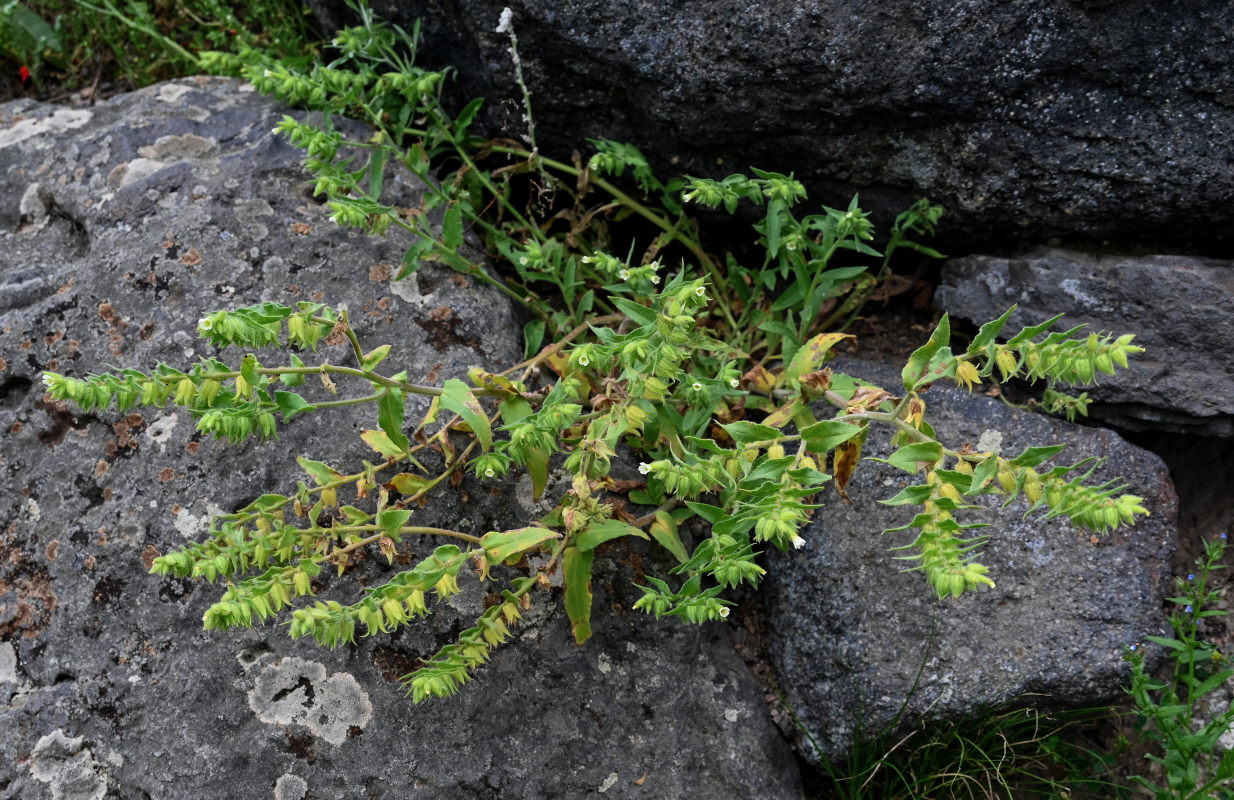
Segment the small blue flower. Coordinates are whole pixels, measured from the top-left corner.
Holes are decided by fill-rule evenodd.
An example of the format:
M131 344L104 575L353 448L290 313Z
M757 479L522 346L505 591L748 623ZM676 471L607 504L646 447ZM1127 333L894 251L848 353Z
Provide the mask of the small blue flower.
M1134 652L1135 651L1136 651L1139 645L1137 644L1131 644L1129 649Z
M1187 577L1187 579L1189 582L1194 580L1195 577L1194 574L1189 573Z
M1222 540L1226 540L1227 536L1226 532L1221 532L1219 535Z
M1193 609L1191 605L1189 603L1185 608L1185 613L1192 613Z

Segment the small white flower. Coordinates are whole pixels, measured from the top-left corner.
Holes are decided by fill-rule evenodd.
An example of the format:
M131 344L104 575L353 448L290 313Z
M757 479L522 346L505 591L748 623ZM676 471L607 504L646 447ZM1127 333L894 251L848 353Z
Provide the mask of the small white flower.
M696 192L691 192L683 194L682 199L683 202L691 202L696 195Z
M580 261L585 264L589 264L596 263L597 259L590 256L583 256Z
M794 534L791 541L792 544L795 549L799 549L804 546L806 542L800 535Z
M797 246L795 240L791 240L786 242L785 246L787 250L791 251L795 251Z
M509 32L513 16L513 11L508 7L504 7L499 18L499 23L495 31L500 34Z
M54 378L50 375L45 373L42 377L42 382L44 386L49 388L53 386L54 382Z
M721 618L726 618L729 616L730 612L729 608L722 606L719 610L719 614Z
M199 330L204 332L211 330L213 324L211 319L207 318L200 318L197 326Z
M264 77L272 77L273 73L270 69L268 69L268 68L264 70Z
M276 127L271 130L272 135L278 135L280 132L280 128Z
M695 288L694 293L697 297L706 298L706 290L704 286L699 286Z
M729 384L731 388L736 389L739 387L739 379L735 378L729 380Z
M589 366L590 362L589 358L585 355L581 355L578 359L579 364L584 367Z
M661 279L658 275L652 273L650 280L653 284L658 285Z
M486 468L484 475L488 478L493 478L496 474L493 468L489 467L490 468Z
M620 279L624 281L628 280L630 276L630 271L627 269L621 269L618 274Z
M642 474L649 474L651 471L651 464L644 462L639 464L638 471Z
M520 256L519 263L522 265L527 265L528 263L528 258L525 256L521 257Z
M701 382L696 381L692 383L691 388L694 392L698 392L702 391L704 387Z

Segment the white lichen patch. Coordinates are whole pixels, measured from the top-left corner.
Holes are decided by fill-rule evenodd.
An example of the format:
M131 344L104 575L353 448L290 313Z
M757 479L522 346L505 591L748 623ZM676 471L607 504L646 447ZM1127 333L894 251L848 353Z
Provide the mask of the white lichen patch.
M0 130L0 149L15 145L29 138L37 136L45 137L45 141L52 141L55 137L49 134L84 127L92 118L93 112L83 109L61 109L48 116L35 119L23 119L5 129Z
M181 98L192 89L190 86L179 83L166 83L159 87L155 100L162 102L179 105Z
M306 780L294 774L286 773L279 777L275 784L274 795L275 800L302 800L307 793L308 787Z
M119 189L156 173L167 166L164 162L140 157L118 165L110 171L106 179L107 184L112 190Z
M166 445L170 439L172 433L178 422L178 415L173 413L163 416L148 426L145 435L148 440L161 446L160 450L165 449Z
M163 161L201 158L214 154L218 148L217 140L210 138L204 138L191 133L187 133L177 136L161 136L153 144L138 148L138 154L148 159Z
M0 642L0 684L7 683L15 684L18 682L16 653L11 642Z
M730 723L736 723L741 713L737 708L729 708L724 711L724 718Z
M605 793L617 783L620 777L614 772L609 774L601 784L597 788L598 793Z
M186 538L195 538L203 529L205 522L203 518L193 515L187 508L181 508L175 513L174 526L181 535Z
M33 521L37 521L41 516L41 509L38 503L32 498L25 498L21 505L21 510L24 515Z
M350 673L340 672L328 676L324 665L304 659L289 657L266 667L258 677L248 696L249 706L263 723L282 725L304 725L315 735L336 746L346 741L352 726L361 729L372 719L373 706L366 693Z
M1003 434L999 431L992 429L988 429L983 431L977 443L976 448L979 452L993 452L996 454L1000 452L1003 446Z
M83 746L84 737L69 738L60 728L39 739L30 753L29 766L32 777L41 782L49 784L52 800L101 800L106 795L107 783L91 751Z

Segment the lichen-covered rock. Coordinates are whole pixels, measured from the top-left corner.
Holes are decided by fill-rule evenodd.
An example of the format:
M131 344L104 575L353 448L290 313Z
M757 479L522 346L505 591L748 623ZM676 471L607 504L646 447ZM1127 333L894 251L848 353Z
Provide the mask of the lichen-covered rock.
M1150 0L1081 3L1070 0L966 0L962 2L819 0L649 0L615 3L604 0L414 0L374 7L410 30L413 19L423 17L422 59L459 69L460 95L488 98L488 131L508 136L526 130L506 36L495 32L502 6L511 6L542 150L567 155L591 136L631 142L647 152L660 170L719 177L751 167L795 173L813 189L812 201L835 206L860 190L864 207L895 213L923 194L947 208L944 251L1004 246L1013 238L1039 242L1055 235L1069 240L1207 244L1215 249L1231 239L1234 178L1223 141L1234 124L1234 5L1227 3L1164 4ZM341 2L316 2L337 11Z
M1022 517L1026 507L1023 499L1000 511L994 498L982 498L985 511L956 512L963 522L990 522L980 533L990 537L980 557L997 587L937 601L920 573L907 571L890 548L911 543L916 531L879 532L909 522L916 510L911 507L878 505L917 480L888 465L863 460L847 490L854 504L846 504L829 491L803 535L807 543L799 552L770 554L767 581L772 662L786 701L825 758L842 759L856 737L882 733L904 707L902 724L910 725L922 716L958 721L994 708L1021 703L1043 705L1100 704L1118 699L1130 673L1121 648L1167 630L1159 605L1176 539L1177 498L1163 463L1154 455L1129 444L1108 430L1084 428L1009 407L994 399L937 384L923 395L929 421L947 445L1016 456L1026 447L1067 443L1067 450L1046 465L1071 464L1091 456L1108 459L1093 477L1099 482L1121 476L1152 514L1134 527L1096 536L1061 521ZM870 363L841 361L836 368L892 389L899 385L899 373ZM872 428L863 455L888 458L889 432ZM798 746L811 753L810 740L803 736ZM1154 647L1150 658L1158 661L1163 655Z
M1099 384L1086 390L1095 401L1089 414L1132 430L1159 430L1234 438L1234 357L1230 357L1234 333L1234 262L1173 255L1127 256L1111 255L1095 256L1059 249L1039 249L1014 257L974 255L947 262L935 301L951 314L977 324L1000 315L1014 304L1018 306L1007 327L1008 333L1063 313L1060 331L1085 323L1092 332L1133 333L1146 352L1131 361L1129 370L1098 376Z
M521 320L502 294L427 263L410 281L391 283L410 238L373 238L334 226L308 188L298 152L270 132L287 109L230 80L196 79L164 84L76 110L21 101L0 106L0 502L6 512L0 550L0 790L24 800L55 798L371 798L657 796L796 798L800 784L791 750L774 728L752 678L720 628L661 624L628 610L639 593L629 582L658 561L614 546L596 563L594 636L585 648L576 647L557 592L538 592L515 635L455 698L413 706L397 680L474 620L494 586L462 574L462 591L421 624L329 651L289 637L277 626L226 634L203 634L200 620L221 587L147 575L152 558L203 534L211 513L239 508L264 492L294 492L300 454L343 466L374 458L356 434L376 421L371 409L349 409L291 420L275 441L231 447L200 436L190 416L170 410L84 412L44 397L40 370L79 375L107 364L148 369L161 359L178 366L214 351L194 334L203 312L264 301L344 304L362 342L395 345L387 363L426 384L461 375L470 365L499 369L521 358ZM495 488L469 480L413 516L416 523L480 533L525 525L535 512L513 482ZM399 568L371 558L328 587L329 597L351 602L363 583L383 582ZM424 188L406 174L385 177L390 203L417 206ZM347 347L321 345L322 357L345 362ZM413 555L425 556L435 542L416 543Z

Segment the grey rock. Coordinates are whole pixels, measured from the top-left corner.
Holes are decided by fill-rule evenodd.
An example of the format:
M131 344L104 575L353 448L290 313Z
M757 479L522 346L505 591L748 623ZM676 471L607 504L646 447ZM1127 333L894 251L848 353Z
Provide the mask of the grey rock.
M947 262L935 299L938 305L953 315L978 324L1003 314L1013 303L1019 306L1005 329L1009 334L1062 313L1059 330L1086 323L1093 332L1135 333L1135 343L1147 350L1130 360L1130 368L1113 376L1099 375L1099 385L1085 390L1095 401L1089 414L1131 430L1159 430L1234 438L1234 360L1229 354L1234 337L1234 262L1169 255L1133 256L1094 256L1058 249L1038 249L1017 257L976 255Z
M1004 406L1000 401L937 385L924 394L928 419L945 443L1015 456L1028 446L1068 444L1054 462L1070 464L1092 455L1109 459L1094 477L1099 481L1121 475L1132 493L1142 496L1152 515L1132 528L1097 537L1059 520L1024 519L1023 499L1000 511L991 498L982 498L988 510L967 512L967 522L990 522L980 562L988 565L997 588L967 594L958 600L938 601L920 573L906 572L890 548L911 543L914 532L878 533L911 521L915 508L877 504L916 480L890 466L863 460L847 490L854 504L848 506L830 491L803 535L807 544L796 553L770 553L767 582L771 658L786 700L825 758L841 759L857 737L870 737L887 729L902 707L906 726L924 717L960 721L989 709L1032 703L1039 706L1107 703L1119 698L1130 669L1121 659L1122 648L1166 629L1159 605L1176 540L1177 497L1161 460L1106 430L1084 428ZM839 361L837 369L893 390L899 385L899 373L867 362ZM888 457L890 433L872 429L863 456ZM817 754L804 736L798 746L809 755Z
M211 514L239 508L264 492L291 492L303 477L291 456L302 454L351 467L372 456L356 434L376 421L370 409L293 419L274 441L232 447L201 438L189 416L166 410L86 412L44 398L40 370L79 375L107 364L148 369L161 360L182 365L214 350L195 336L197 318L216 307L313 299L345 305L362 342L395 344L388 363L422 382L439 382L474 365L495 370L521 358L521 319L502 295L428 263L408 282L389 282L410 238L373 238L335 227L309 191L297 151L270 133L287 108L233 81L202 78L163 84L71 112L20 100L0 110L0 330L0 501L7 513L0 558L0 784L8 795L37 800L57 797L250 798L626 797L796 798L801 791L793 752L771 722L760 692L721 628L660 624L632 611L636 569L667 569L652 556L612 547L596 561L594 636L585 648L574 645L558 591L538 592L511 642L455 698L413 706L398 680L474 620L494 586L461 574L462 591L421 624L330 651L290 638L277 626L217 635L202 632L200 618L222 589L148 574L149 560L202 534ZM456 493L414 513L419 523L481 533L525 525L532 514L510 481L497 491L467 479ZM326 596L350 603L358 594L357 582L382 583L396 571L376 558L357 563L351 579L327 581ZM424 188L407 174L386 175L390 201L415 206ZM346 360L346 347L321 345L321 359ZM408 419L419 419L427 404L412 403ZM422 558L436 543L424 541L411 554Z
M630 142L643 149L666 178L682 172L717 177L753 166L797 174L811 188L813 201L835 206L860 190L865 207L895 213L923 194L946 207L944 252L1006 245L1008 238L1203 244L1218 248L1234 230L1228 198L1234 191L1234 174L1224 132L1234 127L1234 66L1230 60L1234 7L1227 3L1164 5L1151 0L1087 3L1059 0L924 2L684 0L626 3L597 0L416 0L374 6L404 27L423 17L422 61L458 68L460 103L476 96L488 98L488 132L512 137L526 131L506 37L494 32L503 5L511 5L542 151L559 155L583 148L589 136ZM342 3L322 3L340 20Z

